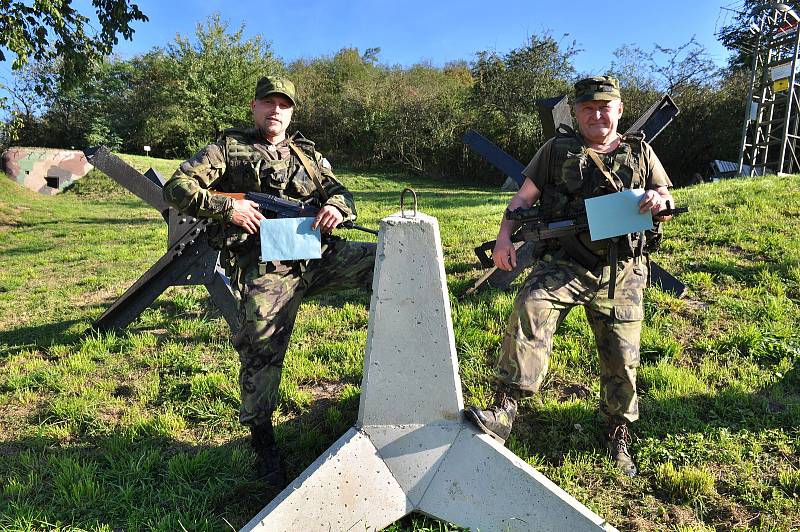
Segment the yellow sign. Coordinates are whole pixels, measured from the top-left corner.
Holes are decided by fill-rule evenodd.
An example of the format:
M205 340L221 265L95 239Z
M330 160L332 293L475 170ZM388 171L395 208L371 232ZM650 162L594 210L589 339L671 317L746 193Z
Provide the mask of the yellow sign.
M789 78L784 78L773 81L773 92L781 92L787 90L789 86Z

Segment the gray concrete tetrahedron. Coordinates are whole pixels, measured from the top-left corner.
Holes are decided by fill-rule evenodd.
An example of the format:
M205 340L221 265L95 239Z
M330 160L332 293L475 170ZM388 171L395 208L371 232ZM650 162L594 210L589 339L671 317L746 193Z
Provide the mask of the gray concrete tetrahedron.
M315 531L378 530L415 511L481 532L500 531L591 531L615 529L514 454L466 422L462 417L463 403L439 230L437 220L421 213L406 217L399 213L381 220L376 261L358 422L242 529L249 531Z

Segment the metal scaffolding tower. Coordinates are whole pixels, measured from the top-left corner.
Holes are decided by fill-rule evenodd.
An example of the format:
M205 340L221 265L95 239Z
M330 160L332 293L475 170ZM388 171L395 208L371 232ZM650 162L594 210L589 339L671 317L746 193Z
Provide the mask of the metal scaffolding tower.
M755 12L749 28L756 36L749 93L746 107L739 160L739 175L752 175L768 172L780 175L800 172L798 146L800 123L800 102L798 98L798 85L800 78L797 74L800 45L799 16L792 7L782 2L766 1Z

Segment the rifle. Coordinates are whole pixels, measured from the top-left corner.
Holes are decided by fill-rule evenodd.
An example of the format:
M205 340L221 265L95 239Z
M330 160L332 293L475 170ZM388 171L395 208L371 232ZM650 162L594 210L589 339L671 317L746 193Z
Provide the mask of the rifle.
M538 242L550 239L556 239L588 231L589 226L585 212L577 215L573 218L565 218L549 220L543 220L538 214L538 208L534 207L529 209L518 208L512 211L506 210L505 219L514 220L523 224L512 234L511 239L512 243L529 242ZM496 243L496 239L484 243L474 249L482 266L487 269L494 266L491 253ZM655 216L666 217L688 212L688 207L672 207L668 200L666 208L658 212Z
M254 192L238 193L228 192L208 191L213 194L229 197L235 200L248 200L257 203L261 212L266 215L272 215L277 218L315 217L321 208L313 202L306 202L283 198L266 193ZM377 235L378 231L354 224L350 221L341 222L338 227L349 229L353 229Z

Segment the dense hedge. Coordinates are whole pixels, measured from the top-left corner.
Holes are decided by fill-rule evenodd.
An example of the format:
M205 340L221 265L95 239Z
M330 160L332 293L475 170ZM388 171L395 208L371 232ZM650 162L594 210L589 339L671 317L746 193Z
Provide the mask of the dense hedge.
M103 144L124 152L141 153L144 145L152 146L152 156L183 158L214 138L225 128L249 123L249 103L257 77L270 73L285 73L296 82L300 96L293 125L318 145L334 163L355 166L400 166L427 175L495 183L504 177L464 147L460 139L468 128L476 129L525 163L545 140L535 105L537 99L569 93L573 81L580 76L571 63L575 45L563 45L548 35L530 37L522 46L503 54L479 51L473 61L455 61L442 67L425 64L403 67L380 64L379 49L344 49L333 56L302 60L287 64L274 56L269 43L260 38L244 39L242 28L233 31L217 15L199 26L193 39L178 36L174 43L128 60L111 59L96 67L92 81L64 90L56 83L58 64L34 64L17 76L12 90L17 143L57 147L80 147ZM687 182L696 173L707 175L711 159L736 159L745 85L740 73L715 71L700 45L692 42L678 49L647 52L629 46L618 50L607 72L620 76L626 108L623 129L668 90L682 111L677 120L653 143L676 184Z

